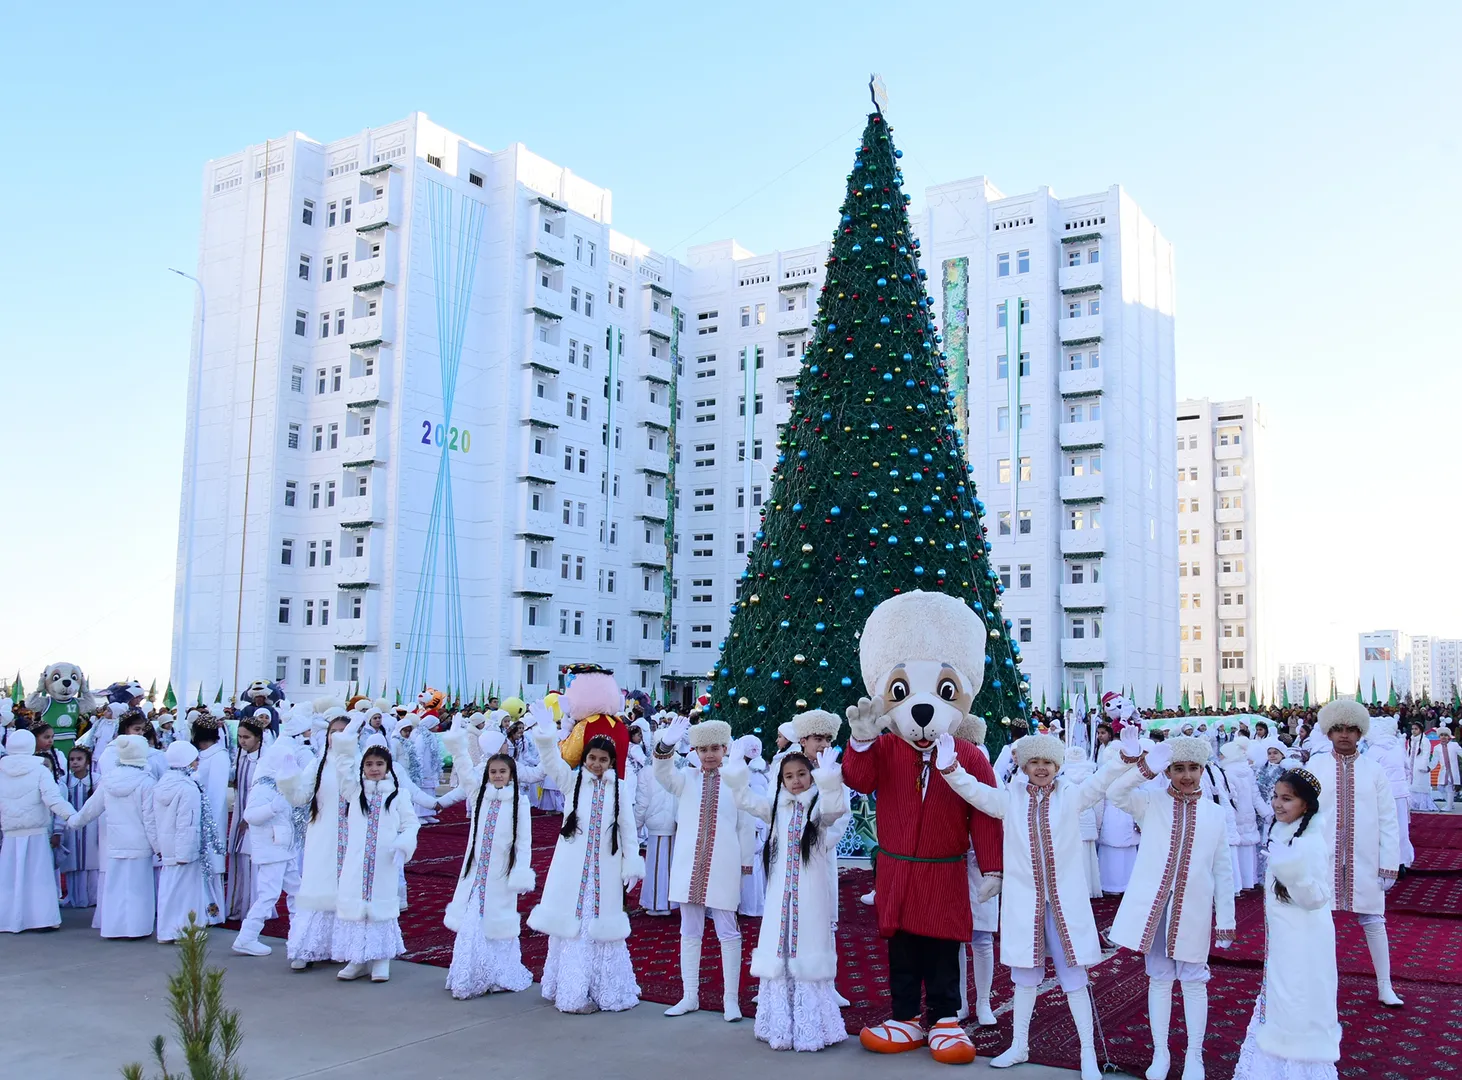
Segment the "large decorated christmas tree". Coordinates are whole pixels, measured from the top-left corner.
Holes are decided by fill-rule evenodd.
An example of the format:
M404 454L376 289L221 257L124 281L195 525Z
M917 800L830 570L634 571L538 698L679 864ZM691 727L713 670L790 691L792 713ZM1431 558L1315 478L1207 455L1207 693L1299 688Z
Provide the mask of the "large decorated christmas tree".
M963 598L985 621L987 664L974 711L987 720L987 744L993 753L1009 739L1011 723L1028 717L1028 693L1019 668L1020 651L1001 612L1001 585L989 562L982 515L955 410L917 241L913 237L891 130L880 110L870 115L852 165L818 303L814 339L804 354L788 423L780 432L772 487L732 609L732 622L709 691L714 715L729 720L736 734L757 733L769 744L777 725L809 707L840 713L864 693L858 662L858 635L873 607L894 594L913 589L944 592Z

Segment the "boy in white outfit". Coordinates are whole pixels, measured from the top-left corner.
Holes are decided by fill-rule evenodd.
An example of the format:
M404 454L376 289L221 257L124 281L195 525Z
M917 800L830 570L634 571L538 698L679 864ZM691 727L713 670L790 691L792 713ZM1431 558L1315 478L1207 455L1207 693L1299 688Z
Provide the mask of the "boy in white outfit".
M1235 902L1226 815L1220 806L1202 795L1202 777L1213 752L1208 740L1178 735L1137 756L1137 769L1118 780L1108 791L1107 799L1131 816L1141 831L1136 863L1109 935L1116 944L1143 953L1149 981L1148 1004L1155 1056L1146 1074L1148 1080L1166 1080L1170 1066L1168 1039L1174 981L1181 983L1188 1040L1182 1080L1204 1080L1203 1041L1207 1024L1210 930L1216 913L1218 948L1231 947L1235 930ZM1138 746L1135 737L1124 739L1123 762L1131 763ZM1166 776L1167 789L1138 787L1157 776Z
M273 949L258 939L265 922L275 915L286 872L295 862L295 836L293 807L279 789L278 782L290 780L299 769L290 741L281 739L263 749L243 816L249 827L254 878L254 891L239 933L232 946L232 951L241 955L268 956Z
M1458 786L1462 784L1462 749L1455 744L1449 728L1444 724L1437 728L1438 740L1432 749L1429 767L1437 773L1437 785L1445 801L1445 806L1448 813L1453 812Z
M679 1016L699 1009L699 975L705 919L709 907L721 948L724 992L723 1013L727 1021L740 1020L739 990L742 961L741 938L736 913L740 898L741 876L751 874L755 840L747 815L739 814L733 795L721 777L721 766L731 741L731 727L723 721L705 721L692 727L688 719L680 717L657 735L653 765L655 780L677 800L677 825L671 865L670 901L680 903L682 999L664 1013L668 1016ZM676 744L687 735L700 767L676 769L673 760Z

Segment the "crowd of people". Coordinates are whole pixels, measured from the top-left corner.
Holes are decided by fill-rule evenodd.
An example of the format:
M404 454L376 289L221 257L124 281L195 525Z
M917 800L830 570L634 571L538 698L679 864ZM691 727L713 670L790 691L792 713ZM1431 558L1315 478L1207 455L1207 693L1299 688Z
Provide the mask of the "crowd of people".
M398 919L409 903L405 872L421 827L453 803L465 803L469 829L456 890L442 918L457 937L445 987L457 998L525 990L533 980L520 955L519 897L536 890L530 824L535 813L561 816L554 853L528 926L550 938L541 991L562 1012L622 1011L637 1004L640 992L627 944L634 898L645 915L680 918L682 995L666 1016L698 1011L706 921L720 950L724 1019L740 1020L741 915L762 918L749 972L758 982L755 1036L777 1049L817 1050L847 1038L837 989L838 847L858 802L875 794L856 731L842 759L843 717L812 709L778 727L775 753L754 735L735 738L725 721L628 702L590 729L550 699L457 706L431 691L409 706L362 698L289 703L268 683L256 683L229 709L155 709L131 682L60 738L39 709L5 708L0 777L0 932L59 927L61 906L92 908L100 937L175 940L189 922L241 924L232 951L262 958L274 950L259 937L283 895L290 918L285 952L292 971L338 963L337 979L383 982L404 946ZM1450 718L1414 716L1345 700L1282 716L1144 715L1113 693L1094 717L1041 714L990 762L978 717L928 751L925 763L988 824L996 846L964 854L973 931L958 958L973 971L974 997L949 1008L959 1023L990 1024L996 936L1014 985L1012 1045L990 1064L1004 1068L1026 1061L1035 998L1050 959L1081 1036L1083 1076L1098 1076L1086 971L1114 946L1145 954L1154 1049L1149 1077L1167 1077L1174 982L1180 988L1187 1032L1184 1080L1202 1077L1209 950L1233 944L1236 895L1262 889L1268 936L1263 987L1243 1046L1239 1077L1285 1076L1299 1062L1333 1077L1340 1041L1333 913L1353 912L1366 934L1382 1006L1403 1005L1391 983L1384 896L1411 860L1409 813L1451 810L1462 772ZM958 1043L959 1035L912 1020L879 1025L886 1044ZM1090 900L1120 894L1115 922L1098 928ZM875 903L888 852L874 851Z

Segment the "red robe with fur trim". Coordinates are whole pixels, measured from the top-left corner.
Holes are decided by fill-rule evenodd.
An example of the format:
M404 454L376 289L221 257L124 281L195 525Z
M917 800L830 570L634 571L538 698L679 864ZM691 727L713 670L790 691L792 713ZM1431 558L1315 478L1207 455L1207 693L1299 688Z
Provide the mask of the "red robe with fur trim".
M862 752L849 746L842 759L844 782L857 793L876 794L878 853L876 904L880 936L889 937L899 930L932 938L965 942L971 939L973 927L965 853L973 847L981 872L1002 872L1002 823L977 811L952 790L930 760L927 790L921 796L919 781L923 763L921 754L895 733L884 733ZM966 772L981 782L995 787L995 775L987 758L970 742L956 739L957 757ZM909 859L948 859L941 862L916 862Z

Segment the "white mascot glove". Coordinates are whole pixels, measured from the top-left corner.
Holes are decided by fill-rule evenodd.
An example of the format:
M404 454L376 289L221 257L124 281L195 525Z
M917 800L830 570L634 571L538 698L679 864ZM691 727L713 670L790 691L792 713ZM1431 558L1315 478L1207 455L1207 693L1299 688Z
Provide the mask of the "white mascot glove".
M734 790L740 790L745 788L749 785L750 771L744 758L733 747L724 761L720 771L722 777L726 784Z
M943 772L957 763L957 752L954 737L946 732L937 739L935 747L934 765L937 771Z
M872 698L863 697L858 700L857 704L846 708L845 715L850 725L851 737L858 742L867 743L876 740L884 727L883 720L885 709L884 702L881 696Z
M821 771L840 770L838 748L829 746L818 753L816 760L816 770Z
M998 895L1001 891L1003 883L1003 877L1001 873L982 874L982 879L976 895L977 900L982 903L986 902Z
M536 728L540 728L545 731L556 730L552 709L544 699L529 704L524 720L525 731L530 731Z
M1152 772L1160 775L1164 773L1171 761L1173 749L1164 742L1156 745L1145 753L1148 767Z
M1140 731L1136 725L1128 723L1124 724L1119 736L1121 752L1129 758L1136 758L1140 752Z
M688 717L678 717L659 732L657 738L659 746L671 749L676 748L689 732L691 725Z

